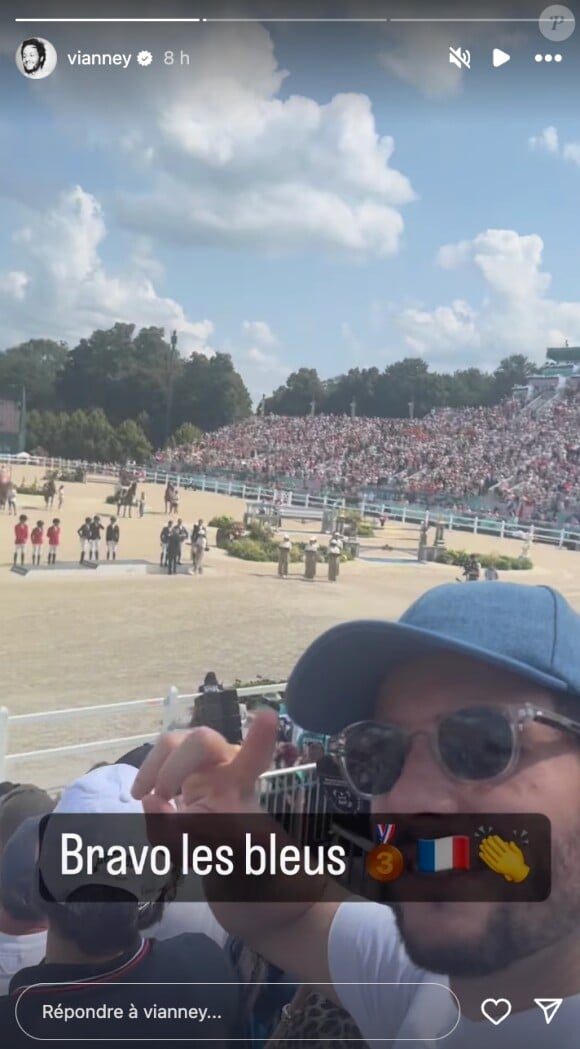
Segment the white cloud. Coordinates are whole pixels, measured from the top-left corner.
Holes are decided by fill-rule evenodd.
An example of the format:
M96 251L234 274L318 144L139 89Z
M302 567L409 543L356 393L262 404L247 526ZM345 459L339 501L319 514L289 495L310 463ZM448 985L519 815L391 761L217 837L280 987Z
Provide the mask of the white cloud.
M407 345L413 352L425 356L434 367L463 367L472 364L488 367L497 364L500 358L512 353L522 353L538 360L544 357L546 346L564 344L565 339L580 343L580 301L561 301L548 296L552 276L542 269L543 241L538 235L521 235L511 230L486 230L473 239L441 247L437 257L438 265L448 269L474 268L482 284L482 293L476 305L459 299L432 309L419 306L409 307L398 314L397 320Z
M545 127L537 136L532 136L528 139L528 143L531 149L538 151L543 151L573 162L580 166L580 142L572 142L562 143L557 129L553 126Z
M349 351L351 357L358 359L364 351L364 347L362 342L354 330L349 322L343 321L341 324L340 329L342 338Z
M275 354L270 354L257 347L251 347L246 354L247 359L256 366L259 372L269 375L276 375L282 378L286 378L289 373L289 368L283 364Z
M576 142L564 144L562 154L564 158L572 161L580 166L580 143Z
M78 186L62 194L54 207L35 219L34 223L18 230L12 239L22 265L20 269L0 276L0 316L4 344L36 336L64 339L70 343L98 328L106 328L118 321L134 322L142 326L157 326L179 330L181 352L213 352L209 344L214 329L210 320L193 321L188 318L180 304L159 294L150 274L157 266L147 245L140 241L125 267L115 271L105 266L102 255L107 232L103 211L96 198Z
M242 326L244 333L254 340L262 347L274 347L278 345L278 340L268 324L263 321L244 321Z
M285 381L291 370L277 351L280 340L265 321L246 321L242 323L240 340L233 346L229 341L226 347L231 354L235 364L242 374L250 392L257 403L264 393L269 393L273 387Z
M543 150L550 153L558 153L559 149L559 139L557 130L554 126L550 126L543 129L540 134L529 138L529 142L530 148L534 149Z
M387 257L398 251L404 226L401 210L416 198L408 177L393 166L394 144L392 136L379 134L370 100L365 94L340 93L323 103L287 90L290 75L278 64L271 35L262 24L204 25L203 32L191 31L182 45L191 60L186 69L163 64L163 48L172 48L179 60L181 46L176 46L175 27L142 26L139 46L150 46L156 59L148 72L130 68L123 80L122 105L118 100L119 81L87 66L80 72L60 62L58 75L48 80L38 101L72 134L77 133L91 149L121 154L125 179L117 186L117 218L131 231L174 243L252 248L279 254L307 249L363 257ZM131 26L103 27L104 39L118 51L135 51L135 29ZM60 54L77 49L71 27L62 26L55 41Z
M191 66L179 81L173 78L149 105L147 125L123 136L123 148L150 181L143 193L121 192L118 199L119 218L135 231L185 243L217 243L231 246L260 247L279 252L310 248L384 257L397 252L403 230L402 207L416 198L408 177L391 166L394 149L393 137L379 135L369 98L362 94L337 94L325 104L295 94L283 99L278 94L288 75L278 67L270 34L260 25L229 30L206 27L202 44L191 42Z
M4 296L9 299L19 302L24 300L29 280L27 273L17 271L10 271L4 273L0 272L0 296Z
M425 14L425 5L411 5L408 0L404 6L404 17L420 19L410 24L389 22L384 28L373 27L381 40L379 51L379 63L392 75L430 99L449 98L459 95L471 77L478 74L474 71L486 49L491 59L491 52L494 47L504 48L514 55L520 50L528 51L537 29L509 26L501 22L505 13L499 5L471 1L469 5L469 22L459 20L455 25L452 20L441 23L421 21ZM470 68L460 67L450 61L449 47L469 53ZM360 0L350 0L353 18L360 14ZM383 4L378 6L377 14L385 14ZM447 15L451 17L453 5L447 5Z
M386 70L427 97L436 98L448 97L458 94L462 88L464 75L470 75L449 62L448 53L451 40L448 29L442 30L432 25L426 26L415 24L410 28L389 27L389 45L379 53L380 62Z

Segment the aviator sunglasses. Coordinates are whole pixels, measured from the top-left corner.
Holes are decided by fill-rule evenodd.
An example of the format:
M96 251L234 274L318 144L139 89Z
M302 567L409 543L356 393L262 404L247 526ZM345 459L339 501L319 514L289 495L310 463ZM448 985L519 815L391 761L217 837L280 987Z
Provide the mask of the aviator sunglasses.
M347 727L331 742L330 751L340 762L344 775L352 789L362 798L369 799L389 793L401 775L414 738L418 736L427 736L433 754L441 768L451 779L464 782L475 782L496 780L509 776L518 764L521 732L526 723L537 722L558 729L580 738L580 723L563 715L526 704L523 708L473 707L458 710L443 716L428 730L409 732L397 725L368 721L357 722Z

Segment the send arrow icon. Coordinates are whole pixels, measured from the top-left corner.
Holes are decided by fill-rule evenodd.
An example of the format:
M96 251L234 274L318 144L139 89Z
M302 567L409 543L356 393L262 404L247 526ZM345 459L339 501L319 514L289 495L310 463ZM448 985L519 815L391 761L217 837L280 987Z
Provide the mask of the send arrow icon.
M562 1005L563 999L534 999L534 1003L543 1011L546 1023L549 1025L555 1016L561 1005Z

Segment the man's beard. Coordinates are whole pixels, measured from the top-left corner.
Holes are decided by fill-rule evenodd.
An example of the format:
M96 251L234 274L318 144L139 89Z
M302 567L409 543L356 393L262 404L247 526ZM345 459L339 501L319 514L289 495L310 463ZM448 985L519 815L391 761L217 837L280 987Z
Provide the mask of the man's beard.
M516 963L560 942L578 930L580 923L580 880L578 876L578 857L580 836L571 836L566 844L559 847L553 846L552 867L552 893L544 902L521 904L505 902L494 905L483 928L464 940L452 936L445 942L446 912L451 904L416 904L430 911L425 923L426 936L411 934L405 927L404 915L405 907L397 904L394 909L398 927L408 955L414 964L429 972L444 974L452 978L480 978L505 969ZM442 939L435 941L429 936L429 927L437 923L437 912L440 908ZM480 904L456 903L457 908L477 908Z

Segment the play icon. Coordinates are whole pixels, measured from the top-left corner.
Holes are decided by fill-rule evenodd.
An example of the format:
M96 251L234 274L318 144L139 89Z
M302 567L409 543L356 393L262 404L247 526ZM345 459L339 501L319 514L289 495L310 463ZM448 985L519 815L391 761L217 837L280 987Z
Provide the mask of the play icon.
M546 1024L550 1024L562 1004L563 999L534 999L534 1003L543 1011L545 1018Z
M493 67L498 67L510 61L511 55L500 49L494 48L492 57Z

